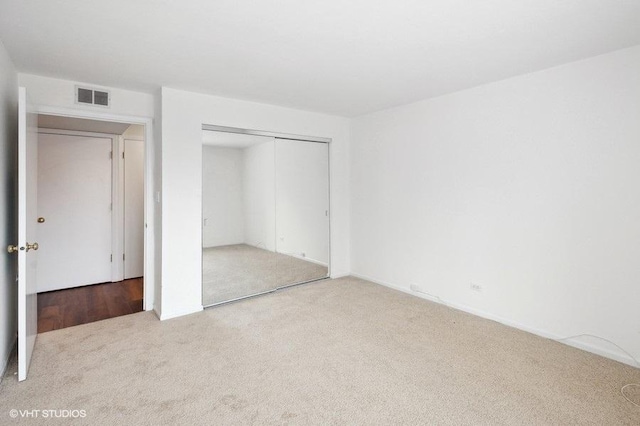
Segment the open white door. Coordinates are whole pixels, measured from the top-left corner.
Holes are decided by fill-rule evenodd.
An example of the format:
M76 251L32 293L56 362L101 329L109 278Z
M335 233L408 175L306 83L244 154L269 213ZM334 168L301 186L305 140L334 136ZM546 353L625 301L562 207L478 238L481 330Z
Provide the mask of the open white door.
M37 212L37 154L38 140L37 115L28 109L26 88L19 87L19 127L18 150L18 275L18 381L26 380L37 333L37 291L36 280L37 252L38 246L36 238Z

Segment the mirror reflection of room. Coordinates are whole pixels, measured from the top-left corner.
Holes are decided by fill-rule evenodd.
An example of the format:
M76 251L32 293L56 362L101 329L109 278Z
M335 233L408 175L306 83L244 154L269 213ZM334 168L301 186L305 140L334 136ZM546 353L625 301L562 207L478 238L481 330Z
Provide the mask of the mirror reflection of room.
M270 137L212 131L203 131L203 214L202 231L203 253L203 305L207 306L272 291L279 288L329 277L329 197L328 144L307 141L278 139Z

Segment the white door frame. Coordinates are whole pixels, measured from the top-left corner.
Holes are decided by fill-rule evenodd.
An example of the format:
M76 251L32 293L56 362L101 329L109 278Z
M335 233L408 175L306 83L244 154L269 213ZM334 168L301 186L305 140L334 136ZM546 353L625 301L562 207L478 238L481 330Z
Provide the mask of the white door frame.
M144 149L145 153L144 176L144 220L145 224L144 241L144 282L143 295L144 302L143 310L153 310L155 297L155 237L154 233L155 227L154 218L155 210L154 183L155 179L153 131L153 118L147 117L112 114L107 112L79 110L61 107L37 106L36 112L40 114L107 121L143 125L145 129L145 136Z

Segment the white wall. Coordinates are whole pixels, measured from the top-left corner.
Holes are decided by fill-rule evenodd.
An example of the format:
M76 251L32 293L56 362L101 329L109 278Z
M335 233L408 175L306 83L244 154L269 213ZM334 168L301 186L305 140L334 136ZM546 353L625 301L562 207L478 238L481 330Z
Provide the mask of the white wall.
M285 140L277 140L275 144L276 183L276 240L278 252L313 261L324 265L328 265L329 221L325 213L329 208L328 151L328 144Z
M265 142L244 149L243 168L243 214L245 229L244 243L252 246L271 251L275 251L275 184L274 139L265 138Z
M145 157L144 126L132 125L123 135L121 140L124 157L123 195L124 207L123 221L124 225L123 235L124 239L124 255L125 259L123 267L124 279L144 277L144 238L145 232L144 203L144 173Z
M8 255L4 249L10 244L17 244L17 134L18 88L17 75L13 65L1 41L0 43L0 186L3 195L0 206L0 241L4 254L1 258L0 265L0 374L4 372L7 362L16 339L17 327L17 292L16 277L17 257L13 255Z
M164 88L162 92L162 175L163 184L162 212L163 216L162 235L163 254L162 271L163 283L162 306L162 318L168 318L200 310L202 306L201 295L201 243L202 123L209 124L334 138L331 147L331 199L332 275L337 276L349 273L349 216L348 159L349 119L262 104L210 96Z
M145 163L144 152L145 127L141 125L131 124L122 135L125 154L124 181L125 206L124 219L124 251L126 258L124 265L124 279L144 276L144 236L145 232L144 223L144 167Z
M409 291L411 286L451 304L549 337L560 338L589 333L614 342L636 358L640 358L640 163L640 46L358 118L354 121L351 160L352 216L352 271L359 275ZM570 340L573 344L629 362L629 358L611 344L600 339L583 337ZM481 293L470 290L471 283L482 286Z
M20 86L26 87L32 103L38 106L52 106L78 110L90 110L103 113L149 117L154 117L154 96L150 94L109 87L99 86L88 83L46 77L29 74L20 73L18 77ZM78 104L75 101L75 85L101 89L110 91L111 103L109 108Z
M202 207L203 215L203 227L202 231L203 247L212 247L236 244L242 244L245 238L243 200L243 150L239 149L208 146L203 146L203 203Z

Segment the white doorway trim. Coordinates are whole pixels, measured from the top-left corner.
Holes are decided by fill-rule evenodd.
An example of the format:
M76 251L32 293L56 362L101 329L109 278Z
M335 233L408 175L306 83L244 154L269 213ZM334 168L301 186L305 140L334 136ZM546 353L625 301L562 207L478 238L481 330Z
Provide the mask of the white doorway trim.
M143 307L145 311L153 310L155 297L155 237L154 233L155 227L154 219L156 207L154 193L154 184L156 171L154 167L154 151L155 147L153 139L153 118L148 117L112 114L102 111L79 110L61 107L37 106L35 112L39 114L117 122L142 125L145 127L144 160L144 221L145 225L144 242L144 272Z

